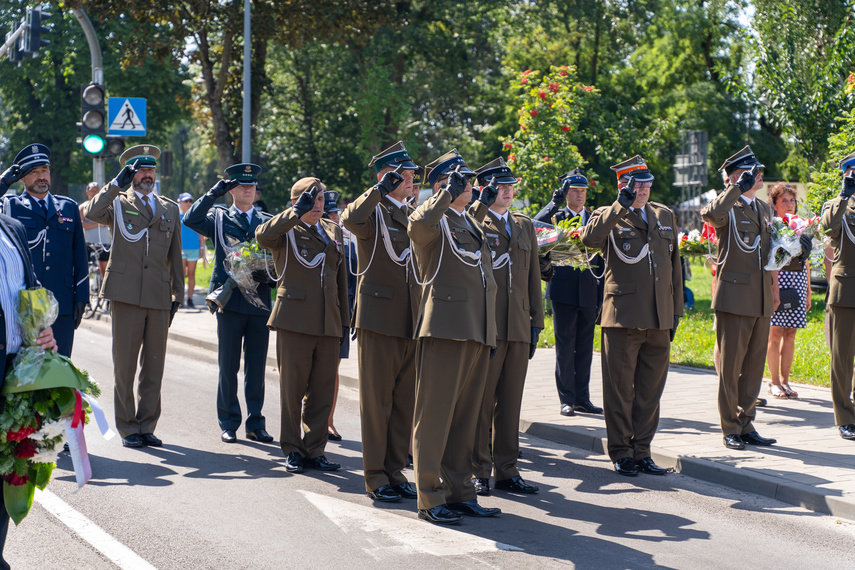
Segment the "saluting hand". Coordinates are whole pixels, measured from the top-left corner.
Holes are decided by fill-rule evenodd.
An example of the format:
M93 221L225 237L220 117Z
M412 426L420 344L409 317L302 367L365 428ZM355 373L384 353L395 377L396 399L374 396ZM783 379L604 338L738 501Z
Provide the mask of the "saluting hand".
M756 179L756 175L759 169L759 167L755 164L751 169L743 172L738 179L736 183L740 190L743 194L751 190L754 186Z
M445 189L451 196L452 202L455 200L465 191L467 183L466 178L460 171L460 165L449 175Z
M377 185L377 187L381 194L381 197L387 195L392 192L402 183L404 179L401 173L403 170L403 166L399 166L393 171L389 171L385 173Z
M842 183L842 188L839 197L846 199L850 198L855 192L855 178L851 172L844 175Z
M7 190L10 185L18 181L23 175L19 166L15 164L13 164L0 175L0 185L2 185L3 191Z
M295 213L300 217L311 211L313 209L319 190L317 186L313 186L311 190L302 193L292 207Z
M487 186L481 187L478 200L483 203L488 207L493 205L498 195L498 189L496 185L496 177L494 175Z
M558 205L564 204L568 192L570 187L570 179L565 179L561 187L553 192L552 198L552 202Z
M209 194L215 198L219 198L223 196L241 183L237 180L229 180L221 179L209 190Z
M628 182L624 187L620 189L617 200L619 204L628 209L635 202L636 196L635 185L636 187L636 180L634 176L631 176Z
M112 183L122 189L126 188L133 180L138 170L138 161L133 161L135 162L126 164L113 180Z

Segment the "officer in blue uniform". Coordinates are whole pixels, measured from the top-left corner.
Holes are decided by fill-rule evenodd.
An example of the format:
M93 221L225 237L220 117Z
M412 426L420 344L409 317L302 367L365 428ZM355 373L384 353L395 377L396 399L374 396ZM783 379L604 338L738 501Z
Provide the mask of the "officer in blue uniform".
M219 385L217 395L217 413L223 443L234 443L237 439L236 432L242 421L241 411L238 397L238 374L242 345L244 353L244 390L248 416L245 425L247 439L262 442L272 442L274 438L266 432L265 418L262 414L264 399L264 377L269 337L267 322L270 316L271 298L270 278L264 272L256 273L258 297L253 304L237 287L217 315L219 374ZM254 238L256 228L273 216L253 208L257 179L262 167L254 164L237 164L225 169L226 179L221 180L191 206L184 216L185 225L214 242L215 262L210 285L211 292L221 287L229 278L224 263L227 250ZM230 192L233 199L233 206L214 205L215 201Z
M41 284L53 293L59 305L59 316L52 326L59 353L71 357L74 331L79 325L89 298L88 265L87 252L78 205L75 201L65 196L57 196L50 193L50 150L43 144L30 144L18 153L13 164L0 178L0 195L5 194L11 184L20 180L26 190L20 194L4 196L2 200L3 213L18 220L25 226L36 275Z

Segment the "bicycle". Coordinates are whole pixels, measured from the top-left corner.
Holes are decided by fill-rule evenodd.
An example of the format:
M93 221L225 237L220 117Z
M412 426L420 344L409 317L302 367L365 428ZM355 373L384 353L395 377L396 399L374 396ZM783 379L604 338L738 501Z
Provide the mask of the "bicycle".
M104 250L103 246L93 243L88 243L87 245L89 256L89 302L83 316L88 319L93 317L100 309L107 310L109 301L100 297L100 291L103 279L99 269L98 260L100 252Z

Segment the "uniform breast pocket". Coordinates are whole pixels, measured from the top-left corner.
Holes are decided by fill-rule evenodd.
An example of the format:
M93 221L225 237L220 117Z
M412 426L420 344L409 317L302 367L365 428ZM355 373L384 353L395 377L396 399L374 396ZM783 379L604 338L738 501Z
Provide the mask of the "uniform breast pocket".
M530 260L532 247L531 243L527 240L520 240L518 243L518 248L521 252L520 259L520 263L524 271L528 271L530 264Z
M614 244L618 251L624 255L632 257L639 254L647 241L638 230L634 229L627 231L617 231L613 232Z
M468 232L462 231L452 231L452 236L455 246L459 249L467 251L475 251L476 249L473 239Z

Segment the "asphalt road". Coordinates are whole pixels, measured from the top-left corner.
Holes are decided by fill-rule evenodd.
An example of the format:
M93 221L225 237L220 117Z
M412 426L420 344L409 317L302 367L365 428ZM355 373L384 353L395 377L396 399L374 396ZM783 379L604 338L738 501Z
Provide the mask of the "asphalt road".
M613 473L608 458L524 435L521 465L526 479L540 486L541 493L531 498L502 494L480 499L483 505L502 507L503 515L490 519L466 519L457 527L438 527L417 519L414 500L375 507L364 491L361 469L357 391L341 388L335 424L346 439L327 446L327 457L344 465L340 472L288 474L278 444L259 444L240 438L236 445L221 444L215 414L216 354L172 342L164 381L163 414L156 434L164 440L164 448L124 449L118 437L106 442L92 425L86 429L94 480L77 492L68 454L62 456L47 493L38 492L32 512L19 528L11 528L4 555L14 568L158 568L162 569L335 567L342 568L533 567L622 568L852 568L853 524L763 498L681 476L622 478ZM109 327L95 331L80 329L75 344L75 363L92 374L105 391L100 401L112 420L112 384ZM268 370L266 411L269 431L278 436L278 374Z

